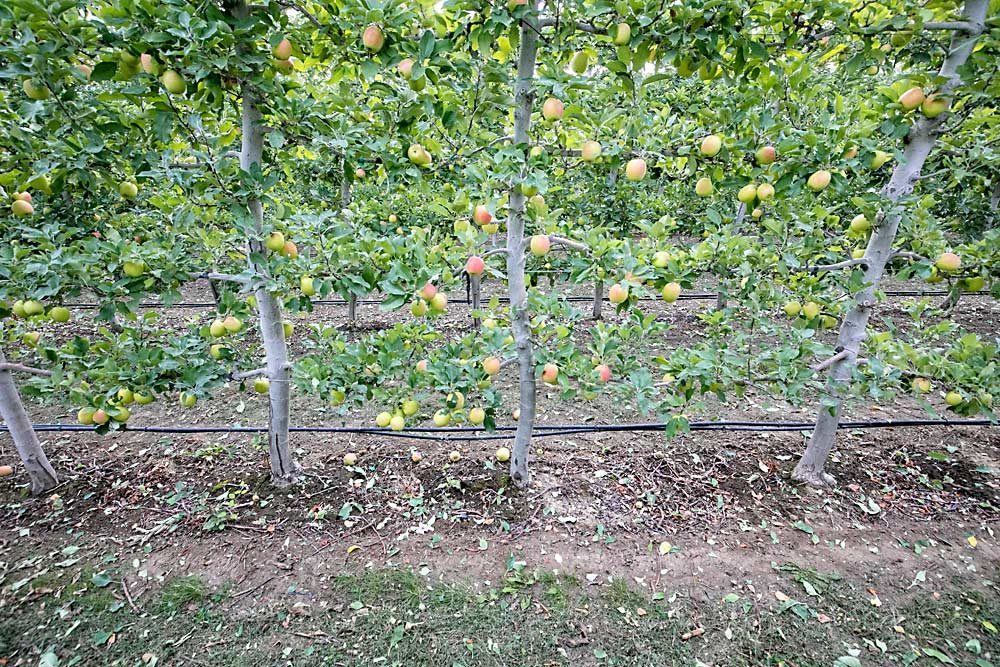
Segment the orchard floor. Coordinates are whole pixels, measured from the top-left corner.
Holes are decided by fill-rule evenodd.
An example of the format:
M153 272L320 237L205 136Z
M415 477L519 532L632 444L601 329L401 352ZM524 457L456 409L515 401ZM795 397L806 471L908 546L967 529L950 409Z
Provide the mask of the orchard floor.
M0 482L0 665L389 665L541 667L551 665L1000 665L1000 427L842 431L830 466L840 485L824 491L793 485L787 477L804 445L806 434L697 432L666 440L656 433L609 433L538 439L532 488L518 491L492 461L495 443L467 442L458 463L447 463L450 444L347 435L296 434L292 442L305 471L301 485L279 490L269 485L266 452L259 438L243 434L188 435L45 433L43 442L64 482L51 495L31 498L22 472ZM136 412L135 424L261 423L267 410L262 398L232 386L193 413L159 402ZM564 402L542 391L541 423L612 422L635 417L623 406ZM785 406L752 391L736 403L712 408L721 418L811 420L815 406ZM985 335L996 335L998 304L969 298L954 316ZM923 417L921 407L903 397L891 406L851 407L848 419ZM297 399L296 424L335 422L318 402ZM688 336L701 303L683 302L664 312ZM37 422L69 420L69 407L28 402ZM360 454L358 470L344 469L340 460L348 450ZM332 323L344 316L338 306L313 314ZM369 327L392 318L364 308ZM3 435L0 452L8 460L13 448ZM409 460L412 447L425 455L418 465ZM464 326L458 308L452 326Z

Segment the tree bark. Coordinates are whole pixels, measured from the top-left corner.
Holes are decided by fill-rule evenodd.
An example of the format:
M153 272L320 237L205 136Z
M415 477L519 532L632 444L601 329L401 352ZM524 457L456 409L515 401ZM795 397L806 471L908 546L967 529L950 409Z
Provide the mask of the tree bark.
M889 182L882 191L888 212L872 233L865 254L865 288L859 292L839 331L837 350L847 353L830 367L827 385L815 427L806 450L792 473L793 479L817 486L833 485L836 479L824 470L825 463L835 442L844 395L854 371L869 318L876 301L876 291L892 252L892 247L902 215L896 202L911 193L936 139L935 133L947 114L943 114L934 119L918 116L907 137L904 158L895 168ZM979 26L973 35L958 32L952 36L949 54L940 68L939 77L944 82L936 93L947 97L960 82L959 69L966 61L983 26L989 0L966 0L965 15L970 23Z
M469 276L469 289L472 318L472 326L473 330L479 330L480 326L480 316L475 313L481 309L481 275Z
M21 400L11 372L0 368L0 415L7 427L18 454L28 474L31 484L31 494L36 495L46 492L58 485L58 479L42 448ZM6 357L0 348L0 364L6 363Z
M511 313L511 326L516 348L516 356L519 368L519 401L520 417L518 421L510 464L510 476L518 487L527 487L530 483L528 464L536 401L535 371L530 328L525 277L525 260L524 217L525 197L513 182L509 194L510 213L507 226L507 268ZM530 0L528 13L522 20L520 31L520 46L514 95L515 100L514 119L514 143L527 151L534 93L533 88L537 49L537 27L532 23L537 23L537 0Z
M592 310L592 319L597 320L602 320L602 312L604 292L604 287L602 279L596 279L594 283L594 290Z
M358 300L356 295L352 294L348 300L347 309L348 307L348 319L350 326L354 326L357 318L357 314Z
M289 443L290 408L289 404L290 380L287 344L285 338L281 307L276 297L262 286L256 292L262 341L265 353L266 375L269 381L269 415L268 448L273 483L281 488L298 481L300 468L293 458ZM242 106L242 142L240 156L240 166L243 171L249 172L254 164L260 165L262 161L263 141L262 115L256 105L254 88L244 80L241 84ZM267 265L253 262L252 255L265 256L268 252L263 242L265 233L261 200L254 198L246 203L255 224L256 236L248 239L250 254L248 260L256 273L264 277L268 274ZM246 19L250 8L241 0L233 11L237 18Z

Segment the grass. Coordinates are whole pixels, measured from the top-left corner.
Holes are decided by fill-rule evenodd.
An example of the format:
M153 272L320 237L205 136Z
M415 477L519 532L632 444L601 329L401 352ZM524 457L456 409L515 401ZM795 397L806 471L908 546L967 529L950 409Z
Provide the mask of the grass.
M516 571L516 585L478 591L462 586L433 586L412 572L388 570L335 578L321 599L289 593L263 605L251 597L235 599L224 590L214 592L196 575L169 580L156 596L143 599L146 614L137 618L106 589L67 583L60 595L51 581L17 600L17 613L8 613L0 629L0 658L29 656L25 664L36 664L42 651L53 650L64 664L139 665L144 654L156 655L159 665L184 663L220 666L308 665L470 667L589 665L644 667L651 665L699 665L817 667L858 664L837 660L857 653L862 665L999 665L1000 642L989 624L1000 625L1000 596L954 589L935 600L926 594L898 608L872 606L865 591L835 578L823 578L828 588L819 596L798 595L801 601L776 605L772 599L735 598L698 603L682 596L653 599L620 580L605 586L586 586L570 577ZM790 584L804 573L789 571Z

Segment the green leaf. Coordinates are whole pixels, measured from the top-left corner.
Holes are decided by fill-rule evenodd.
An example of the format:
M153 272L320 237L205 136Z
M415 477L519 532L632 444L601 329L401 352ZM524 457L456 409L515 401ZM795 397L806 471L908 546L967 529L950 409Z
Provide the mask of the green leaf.
M113 580L105 573L101 572L102 573L95 573L92 577L92 584L99 588L103 588L108 586Z

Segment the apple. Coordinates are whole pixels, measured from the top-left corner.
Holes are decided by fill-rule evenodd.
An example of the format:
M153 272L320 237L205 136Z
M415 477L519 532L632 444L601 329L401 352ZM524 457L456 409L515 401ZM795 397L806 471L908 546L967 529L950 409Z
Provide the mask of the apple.
M842 156L846 160L850 160L855 158L858 154L858 150L857 146L850 146L846 148Z
M865 257L866 251L864 248L857 248L852 251L852 259L861 259Z
M40 338L40 332L27 332L22 335L22 341L27 345L32 346L36 346Z
M810 301L805 304L801 309L801 312L807 319L812 320L818 315L820 311L820 307L817 303Z
M445 410L438 410L433 417L433 423L439 428L447 426L451 420L450 414Z
M570 67L573 72L579 75L585 73L589 65L589 57L587 53L583 51L577 51L570 60Z
M416 371L422 373L426 373L428 370L428 359L422 359L417 362L415 367Z
M179 73L171 69L166 71L165 71L161 77L161 81L166 89L172 94L178 95L184 93L186 89L186 83Z
M313 278L308 276L302 276L300 279L300 288L303 294L308 297L314 296L316 293Z
M18 318L27 318L28 316L25 310L25 302L22 300L17 300L11 307L13 315Z
M224 329L229 333L235 333L239 331L242 327L242 321L231 315L226 317L223 321Z
M485 419L485 411L479 407L474 407L469 412L468 419L470 424L475 425L480 425L484 423Z
M417 317L421 317L425 316L428 310L426 302L421 299L417 299L411 303L410 311L413 316Z
M267 394L269 391L269 379L264 377L260 377L255 380L253 386L254 390L259 394Z
M614 26L610 29L612 40L615 45L622 46L629 43L631 36L631 28L629 24L622 22Z
M150 393L134 392L134 398L136 403L140 405L146 405L152 403L155 397Z
M669 264L670 257L669 253L665 251L656 251L653 256L652 265L656 268L664 268Z
M498 224L494 223L493 224L485 225L482 228L483 231L489 234L495 234L498 230Z
M388 426L392 420L392 416L388 411L384 411L379 413L376 417L375 422L378 426L383 428Z
M12 466L8 465L2 465L0 468L0 477L7 477L12 475L14 471Z
M51 320L58 323L67 323L70 319L70 311L64 307L58 306L50 309L48 315Z
M146 267L142 261L126 261L123 265L123 270L126 276L134 279L143 275Z
M509 461L511 454L510 450L506 447L501 447L496 449L495 453L495 457L497 461L502 463Z
M511 415L512 419L516 422L519 421L520 415L520 408L517 408L512 411Z
M366 173L366 171L362 168L357 168L355 171L355 176L357 179L361 179L365 177Z
M696 184L695 191L699 197L706 197L711 196L714 192L714 186L710 178L706 176L699 179Z
M226 328L223 320L219 319L215 319L211 324L209 329L210 333L214 337L223 337L226 333Z
M124 405L130 404L135 401L133 392L127 388L122 388L118 390L116 396L119 404Z
M884 165L887 162L892 159L892 155L883 151L877 150L871 160L870 164L870 168L874 169L878 169Z
M179 397L179 401L182 407L189 408L193 407L197 402L197 397L195 394L188 392L181 392Z
M911 111L922 105L925 99L924 91L918 87L912 87L903 93L898 99L898 103L902 106L905 111Z
M23 308L27 317L32 317L40 314L45 311L42 303L36 300L28 300L23 303Z
M973 277L966 278L959 282L961 287L964 291L974 292L982 291L985 286L985 280L983 276L975 276Z
M870 229L870 223L865 215L863 213L857 215L851 220L849 228L851 232L858 234L862 233Z
M941 97L933 93L925 99L921 106L921 111L927 118L932 119L940 115L949 109L950 101L946 98Z
M440 313L444 311L447 305L447 297L443 292L439 292L429 301L430 310L436 313Z
M941 271L946 272L956 272L961 266L961 259L956 253L946 252L939 256L935 262L935 266Z
M581 148L581 158L586 162L594 162L600 157L602 150L601 145L595 141L586 141Z
M954 407L962 403L963 399L962 395L956 391L951 391L946 394L945 398L945 402L950 406Z
M432 160L431 156L421 144L411 144L407 151L408 158L412 163L422 167L430 165Z
M774 186L768 183L764 183L757 187L756 192L757 198L761 201L768 201L774 197L775 191Z
M802 305L797 301L793 300L785 303L783 307L783 311L787 317L794 317L798 316L802 309Z
M472 276L477 276L482 274L485 269L485 264L483 259L478 256L472 256L468 258L465 267L465 272Z
M501 360L495 357L488 357L483 362L483 369L486 374L490 376L496 375L500 370L502 365Z
M551 245L550 238L546 235L535 235L531 237L529 245L531 253L536 256L539 257L543 256L549 252Z
M25 201L29 203L33 203L33 198L29 191L24 191L13 194L13 200L18 200Z
M153 56L148 53L142 53L139 57L140 64L144 72L154 76L158 75L160 70L159 65Z
M283 233L279 231L274 231L269 234L265 242L267 249L273 252L281 252L285 246L285 239Z
M385 43L385 36L382 30L378 25L372 24L367 27L364 32L362 37L362 41L365 48L374 53L379 52L383 47Z
M90 79L92 73L92 69L89 65L85 64L77 64L76 68L86 80Z
M541 194L535 194L529 198L527 204L528 210L537 217L543 217L548 213L547 205L544 198Z
M611 372L610 367L606 364L599 364L595 369L599 378L602 383L606 383L610 380L611 376Z
M83 425L92 425L94 422L95 408L84 407L79 410L77 414L78 422Z
M210 346L210 356L214 359L218 360L222 358L225 350L225 346L221 344L214 344Z
M137 196L138 188L136 184L130 181L122 181L119 185L118 189L120 194L127 199L131 199Z
M412 462L416 464L422 462L422 455L418 450L413 450L410 457Z
M398 217L397 215L393 213L388 216L388 222L391 224L396 224L398 221Z
M662 288L661 295L665 302L672 303L677 300L681 292L681 286L676 282L669 282Z
M456 463L461 460L461 456L460 452L456 450L452 450L449 454L449 462Z
M460 410L464 407L465 403L465 398L463 393L459 391L453 391L447 395L446 400L447 404L453 404L456 410Z
M625 168L625 175L628 180L633 181L641 181L645 177L647 170L647 166L644 160L639 158L630 159Z
M390 429L394 431L402 431L405 427L405 418L401 415L398 414L391 417L389 424Z
M931 389L931 383L929 379L921 377L913 378L911 385L914 390L920 393L928 393Z
M290 241L286 241L281 251L282 255L290 259L296 259L298 256L298 251L297 246L294 242Z
M484 329L492 330L496 328L497 324L496 320L492 318L488 318L483 321L482 325Z
M294 331L294 324L290 322L283 322L283 334L286 339L291 337Z
M17 217L26 217L32 215L35 210L30 202L18 199L11 203L11 212Z
M408 399L402 402L401 408L404 416L412 416L418 412L419 408L419 404L416 400Z
M397 64L397 69L401 76L409 80L412 74L412 69L415 64L413 60L409 58L405 58Z
M543 102L542 111L543 118L547 121L551 121L561 119L564 114L564 103L560 100L551 96Z
M776 149L772 146L769 145L758 148L755 154L756 161L760 165L767 165L776 161Z
M127 408L123 407L119 407L112 416L112 420L116 422L123 423L127 421L130 417L130 412Z
M276 69L283 73L290 73L295 68L291 60L281 60L277 59L273 61L273 62Z
M542 377L543 381L549 384L555 384L557 380L559 370L557 365L552 363L546 363L543 368Z
M701 143L700 151L704 156L713 157L720 152L722 145L722 139L717 135L713 134L704 137Z
M30 79L25 79L22 83L22 88L27 97L33 100L39 101L48 99L50 95L50 90L44 83L34 81Z
M292 44L288 39L283 37L276 46L273 47L272 54L277 60L288 60L292 54Z
M760 219L763 215L764 212L762 208L756 206L751 213L751 217L755 220Z
M815 192L819 192L826 188L831 183L831 173L827 170L819 170L810 175L807 181L807 187Z
M94 424L101 425L106 424L109 420L109 416L105 410L101 409L94 410L92 417L92 421Z
M741 188L738 193L737 197L739 201L749 205L757 198L757 189L755 184L749 183Z
M346 453L343 458L343 463L345 467L351 467L356 465L358 461L358 458L356 454L352 452Z
M476 224L482 225L486 225L491 223L493 219L491 212L483 205L477 205L474 210L473 219Z
M619 284L616 284L611 286L608 293L610 302L617 305L624 302L629 298L628 289Z

